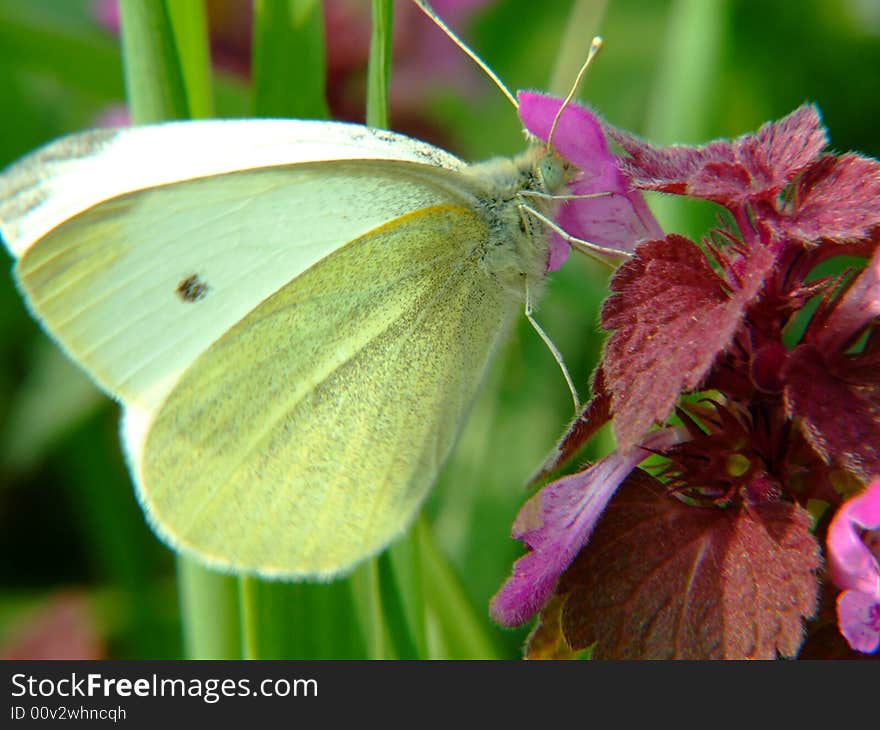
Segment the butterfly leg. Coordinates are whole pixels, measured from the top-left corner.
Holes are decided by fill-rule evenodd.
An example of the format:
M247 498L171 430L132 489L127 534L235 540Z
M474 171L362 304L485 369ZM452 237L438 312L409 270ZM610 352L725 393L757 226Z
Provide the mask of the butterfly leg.
M528 278L526 278L525 285L525 315L530 324L541 338L551 353L560 368L568 386L573 400L575 413L579 412L580 406L580 400L576 388L565 364L561 354L558 349L533 316L533 302L531 292L529 285Z
M593 258L611 268L615 268L621 260L629 258L631 254L616 249L600 246L589 241L572 236L566 232L549 218L531 206L523 204L519 208L548 227L563 238L572 248Z

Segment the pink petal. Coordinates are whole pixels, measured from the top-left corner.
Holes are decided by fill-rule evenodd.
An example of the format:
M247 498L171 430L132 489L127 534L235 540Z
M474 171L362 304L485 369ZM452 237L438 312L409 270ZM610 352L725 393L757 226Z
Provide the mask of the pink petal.
M565 158L580 169L581 174L570 186L570 193L578 195L607 193L594 199L574 200L562 204L556 221L568 234L603 247L631 252L639 241L662 237L663 233L639 192L632 190L627 179L619 169L617 158L610 151L600 123L590 111L576 104L570 104L563 113L553 137L553 147ZM518 95L520 119L528 131L546 142L554 119L563 100L531 92L519 91ZM559 268L567 256L569 247L562 238L553 234L548 262L548 271Z
M597 462L584 471L564 477L547 485L523 506L514 524L513 536L523 541L532 550L514 563L512 575L493 598L490 607L491 616L502 625L515 626L523 623L540 610L550 598L558 579L588 540L600 516L617 489L630 473L650 452L637 447L625 455L615 452ZM644 443L646 449L662 449L677 443L681 436L675 428L653 433Z
M880 600L876 600L867 594L852 590L848 590L840 594L837 601L837 609L838 621L841 633L854 650L865 653L874 653L880 646Z
M845 502L838 510L829 527L827 540L829 572L834 583L842 589L850 589L872 596L874 600L880 602L880 568L877 557L869 549L861 535L861 531L880 530L880 479L877 479L863 492Z

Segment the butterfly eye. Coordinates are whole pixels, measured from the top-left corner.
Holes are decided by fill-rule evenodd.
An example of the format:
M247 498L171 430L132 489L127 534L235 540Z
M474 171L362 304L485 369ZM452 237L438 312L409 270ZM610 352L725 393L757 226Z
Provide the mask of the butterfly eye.
M560 189L563 185L565 181L565 174L561 161L551 156L547 156L540 160L539 169L545 192L554 192Z

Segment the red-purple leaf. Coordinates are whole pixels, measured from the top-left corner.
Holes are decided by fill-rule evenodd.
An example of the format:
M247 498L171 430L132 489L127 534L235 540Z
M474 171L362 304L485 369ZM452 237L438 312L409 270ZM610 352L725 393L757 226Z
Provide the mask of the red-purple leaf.
M812 345L801 345L792 352L784 371L786 385L784 395L787 414L791 419L798 418L803 435L827 464L837 463L865 482L880 474L880 395L876 388L862 388L840 380L831 372L821 352Z
M796 183L792 209L776 223L788 237L806 241L816 241L820 239L833 239L837 241L846 241L868 237L873 228L880 225L880 163L876 160L854 154L839 156L826 155L808 168Z
M719 140L698 148L675 146L660 148L647 144L628 134L607 126L606 132L632 156L623 163L624 172L630 176L635 187L710 199L725 205L750 199L769 198L781 190L820 153L828 141L817 110L812 106L803 106L778 122L765 124L757 134L746 134L733 141Z
M828 311L819 310L823 313L821 318L814 317L815 327L812 321L807 335L823 352L838 352L849 346L853 337L860 335L865 327L871 320L880 317L880 248L879 246L865 268L851 283Z
M829 142L817 108L812 105L804 105L776 122L763 124L756 135L744 135L736 140L737 156L750 171L754 179L762 180L766 189L774 188L778 189L791 180L818 156Z
M615 451L580 472L563 477L548 484L524 504L517 516L512 529L512 536L524 543L530 550L514 563L512 575L490 601L490 613L495 621L505 626L515 626L523 623L539 612L551 598L558 579L588 540L605 507L620 485L640 462L653 452L671 447L682 438L680 429L668 428L653 432L640 448L625 454Z
M619 268L610 285L614 294L606 301L602 311L602 327L613 332L606 344L603 362L608 388L613 395L614 426L619 448L625 451L635 446L654 422L662 422L670 413L682 390L691 390L700 385L718 355L730 342L748 306L756 296L773 259L769 251L759 246L752 250L737 282L725 282L713 270L697 245L679 235L671 235L662 241L651 241L639 246L634 257Z
M659 483L638 470L621 488L605 512L590 542L561 579L558 592L565 597L561 623L568 645L575 650L594 645L594 658L766 659L796 654L803 638L803 619L815 613L818 589L815 573L820 563L818 543L810 533L810 516L796 505L780 502L747 508L714 509L689 506L667 495Z

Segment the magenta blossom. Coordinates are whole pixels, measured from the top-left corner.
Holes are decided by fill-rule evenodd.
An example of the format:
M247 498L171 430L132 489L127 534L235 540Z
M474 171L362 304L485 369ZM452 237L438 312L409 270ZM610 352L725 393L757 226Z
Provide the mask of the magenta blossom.
M549 600L559 576L587 542L599 518L616 490L638 464L651 454L649 450L672 446L680 437L675 428L653 434L642 447L625 456L616 451L582 471L551 483L527 502L518 515L512 531L513 536L526 544L532 550L516 562L512 577L492 599L491 616L501 624L512 626L522 623L539 610Z
M576 104L571 104L564 110L551 144L564 158L579 168L580 173L569 186L572 195L598 194L595 198L571 200L563 204L555 222L570 235L605 248L631 253L639 241L662 237L663 233L639 192L633 189L619 168L616 156L610 152L600 121L588 110ZM562 100L532 92L519 91L517 95L519 103L518 114L527 131L546 142ZM567 258L570 246L555 232L552 236L547 269L557 270Z
M845 502L837 512L829 528L827 539L829 572L833 581L842 591L837 600L837 612L840 631L854 650L866 653L876 652L880 646L880 480L876 480L863 492Z

